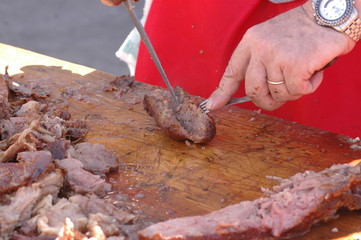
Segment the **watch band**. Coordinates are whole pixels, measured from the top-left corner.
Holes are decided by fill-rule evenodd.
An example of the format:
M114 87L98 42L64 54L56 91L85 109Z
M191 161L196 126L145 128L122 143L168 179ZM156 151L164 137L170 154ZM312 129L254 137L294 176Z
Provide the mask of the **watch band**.
M357 18L352 21L344 31L347 35L355 41L357 42L360 39L361 35L361 19L357 17Z

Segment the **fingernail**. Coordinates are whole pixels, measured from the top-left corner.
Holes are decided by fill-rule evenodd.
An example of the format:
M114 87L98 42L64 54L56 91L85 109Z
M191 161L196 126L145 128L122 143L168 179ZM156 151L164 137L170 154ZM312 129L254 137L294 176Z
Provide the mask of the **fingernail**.
M209 99L208 100L208 101L206 105L206 107L209 111L212 107L213 105L213 99L211 98Z

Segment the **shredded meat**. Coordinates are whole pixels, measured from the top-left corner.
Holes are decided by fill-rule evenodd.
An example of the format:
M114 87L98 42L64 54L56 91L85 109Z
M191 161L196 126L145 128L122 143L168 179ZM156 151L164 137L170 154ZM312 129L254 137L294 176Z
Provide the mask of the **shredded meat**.
M88 131L88 127L85 121L71 118L71 114L65 110L67 106L66 96L62 95L62 99L52 99L49 91L45 91L37 85L18 82L11 78L6 71L5 76L0 78L0 193L0 238L9 239L95 239L123 239L126 234L122 226L126 224L131 224L135 216L131 212L120 209L113 204L96 196L103 196L111 190L111 184L106 182L106 174L118 167L118 158L101 144L82 143Z

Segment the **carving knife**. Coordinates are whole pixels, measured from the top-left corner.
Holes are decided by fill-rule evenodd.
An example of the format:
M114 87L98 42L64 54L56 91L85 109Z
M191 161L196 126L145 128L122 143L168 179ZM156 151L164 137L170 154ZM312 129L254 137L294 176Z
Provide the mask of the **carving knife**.
M152 58L152 59L161 75L162 78L171 93L172 96L176 103L179 105L178 99L177 98L172 87L164 70L158 57L144 28L139 20L135 14L133 10L133 7L131 3L131 0L124 0L123 3L130 16L132 21L139 33L141 38L145 45Z

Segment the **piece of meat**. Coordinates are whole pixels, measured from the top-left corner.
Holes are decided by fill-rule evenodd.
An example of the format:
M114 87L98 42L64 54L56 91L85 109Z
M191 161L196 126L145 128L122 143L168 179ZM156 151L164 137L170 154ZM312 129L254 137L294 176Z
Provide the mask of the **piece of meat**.
M8 119L4 119L0 120L0 139L3 140L7 140L14 135L23 131L27 128L28 128L30 122L29 122L27 118L21 117L11 117Z
M23 223L21 227L17 232L27 236L31 236L36 235L38 234L38 230L37 232L38 227L37 223L39 216L49 210L53 205L54 199L52 195L47 195L34 206L32 212L32 218ZM58 233L54 234L55 235Z
M88 220L86 216L81 209L78 204L71 203L71 202L64 198L61 198L57 203L46 210L41 212L40 214L36 216L36 220L37 232L41 235L57 235L64 223L66 218L68 218L72 221L74 225L74 229L77 231L86 232L86 229Z
M13 191L23 186L30 184L34 182L40 177L45 174L48 173L54 169L53 159L49 151L37 151L35 152L27 152L19 153L18 158L20 162L18 163L0 163L0 193L3 194Z
M4 152L0 151L0 162L7 162L13 160L19 152L26 151L36 151L37 149L36 147L40 140L47 142L54 141L53 137L43 131L48 132L40 126L40 120L35 120L31 122L29 127L23 131L11 137L8 142L9 147Z
M93 234L92 233L93 236L98 235L102 236L100 235L111 236L116 236L120 234L121 230L121 225L116 221L115 221L114 217L100 213L96 213L98 214L90 214L89 217L88 228Z
M70 128L74 131L79 128L73 126L74 121L66 121L58 117L51 117L44 115L42 119L38 119L31 121L28 127L21 132L14 135L9 138L6 143L1 145L2 149L4 144L8 147L4 151L0 151L0 162L7 162L13 160L19 152L26 151L35 151L38 149L43 149L46 144L55 142L58 138L66 138ZM81 133L84 129L79 126Z
M27 118L31 120L39 119L41 117L40 108L40 103L36 101L28 101L20 107L20 109L13 114L18 117L23 117Z
M212 117L202 111L197 102L187 93L180 87L176 87L174 90L180 104L179 106L176 104L169 91L162 89L156 89L150 93L145 95L144 100L144 107L148 114L154 118L157 124L166 135L175 140L183 141L186 140L190 140L196 143L206 143L212 140L216 133L215 123Z
M44 148L45 144L53 142L57 139L65 136L65 128L62 124L62 120L56 117L54 118L50 118L47 116L45 114L43 119L37 119L32 121L23 131L12 136L5 142L6 147L5 151L0 151L0 162L7 162L13 160L19 152L26 151L35 151Z
M66 218L63 226L59 232L57 236L56 240L89 240L87 239L96 240L104 240L108 239L102 230L98 225L93 225L88 228L89 231L85 235L75 229L73 222L68 218Z
M130 213L124 211L118 208L111 203L104 200L93 194L83 195L78 194L69 198L70 201L79 204L83 210L87 215L94 214L101 214L103 215L112 217L119 224L128 224L132 222L136 217L136 216Z
M67 158L62 160L56 160L56 164L66 172L65 179L66 185L70 187L74 192L86 194L87 193L94 193L98 195L105 195L106 193L111 191L111 184L105 182L99 175L95 175L83 169L83 165L81 161L77 159L71 158Z
M68 218L66 218L65 221L64 225L63 225L58 233L57 240L71 240L75 239L75 231L73 222Z
M144 94L146 90L147 86L143 86L143 88L138 88L136 87L142 84L141 82L137 82L133 76L127 75L123 75L121 76L117 76L116 78L103 88L103 91L108 92L114 92L114 94L115 98L121 100L126 103L131 104L137 104L142 102L144 97Z
M74 232L85 234L91 231L93 237L99 233L103 233L107 236L119 236L122 230L121 226L130 222L135 216L116 208L104 200L99 198L95 195L89 196L84 196L76 194L68 199L62 198L57 201L55 205L51 205L54 200L50 195L45 198L34 207L33 213L34 217L24 223L19 232L25 235L34 235L34 233L50 236L58 235L68 218L72 223Z
M3 119L7 119L9 118L11 114L11 110L10 105L8 100L9 94L8 86L7 85L3 76L1 74L0 76L0 120Z
M55 170L55 171L47 175L38 182L34 183L29 186L26 186L19 188L11 199L11 203L8 205L4 205L0 206L0 236L5 237L11 233L16 227L21 226L23 222L27 221L31 217L34 206L46 196L48 195L57 196L60 188L63 184L63 176L60 170Z
M6 67L5 70L4 79L5 79L7 83L7 87L20 99L37 100L37 101L42 100L46 98L50 95L45 89L36 84L35 85L31 83L30 84L23 82L17 81L8 75L8 67Z
M293 176L289 179L283 180L279 186L276 186L270 196L250 201L245 201L222 209L203 216L197 216L178 218L155 224L139 232L139 240L183 240L187 239L197 240L210 239L214 240L221 239L236 239L240 240L263 239L294 236L309 231L312 225L323 220L328 220L334 217L339 208L343 207L353 210L361 208L361 162L356 165L346 164L335 165L320 172L308 171Z
M115 154L106 149L105 145L89 143L86 142L75 145L76 153L75 157L81 161L84 165L84 169L95 174L100 175L104 175L109 172L109 171L118 167L118 162L116 158Z
M67 151L70 145L70 141L67 140L63 138L58 138L60 139L57 139L53 142L46 144L45 150L46 149L51 152L51 156L52 155L54 159L59 159L59 160L67 158Z
M74 120L69 120L64 122L64 126L66 127L65 137L70 140L74 142L77 142L85 139L85 137L87 134L89 129L85 121L76 119Z

